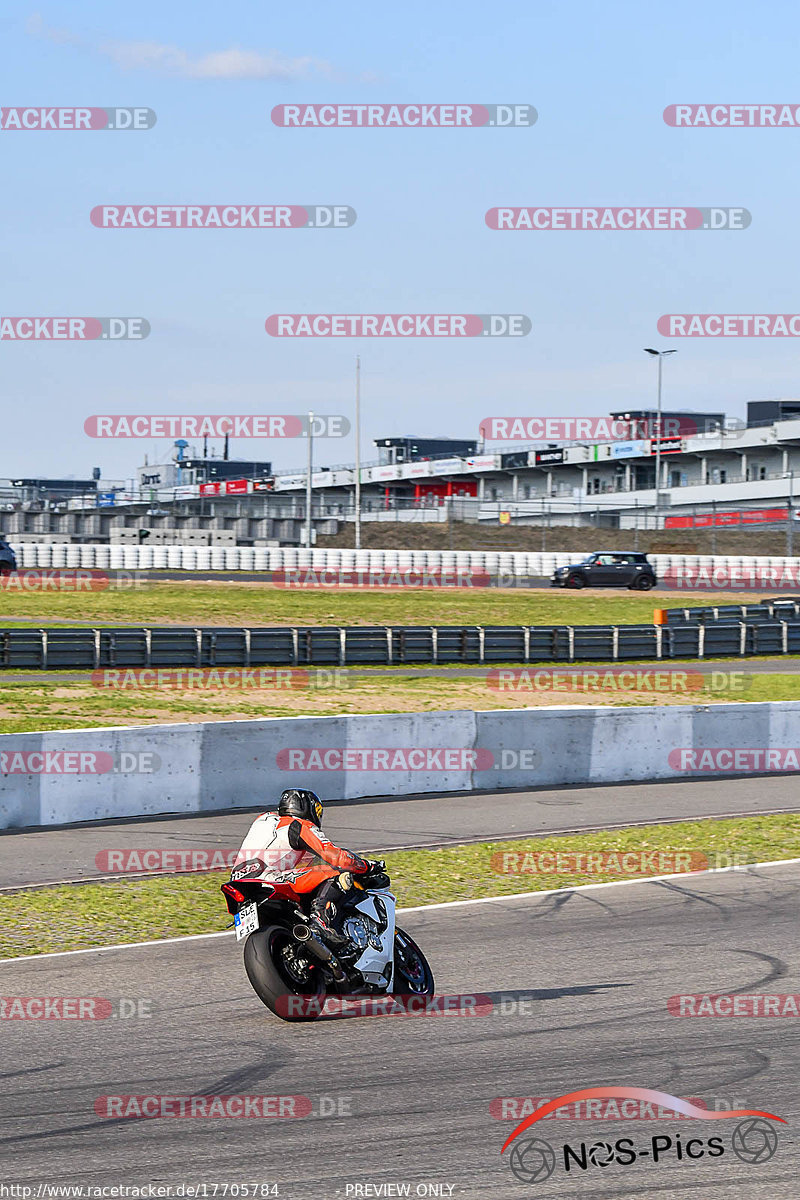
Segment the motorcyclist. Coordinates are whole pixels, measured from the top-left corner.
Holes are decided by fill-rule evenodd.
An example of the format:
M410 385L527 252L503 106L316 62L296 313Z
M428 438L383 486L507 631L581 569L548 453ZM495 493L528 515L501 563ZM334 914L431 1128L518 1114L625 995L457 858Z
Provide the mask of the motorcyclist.
M373 869L370 862L334 845L321 831L323 807L316 793L303 789L286 789L281 795L277 811L264 812L253 823L241 847L239 860L256 853L264 863L264 870L257 878L275 883L276 890L307 896L313 893L310 906L311 924L317 934L333 948L340 948L349 942L341 930L347 906L347 893L353 887L352 875L365 875Z

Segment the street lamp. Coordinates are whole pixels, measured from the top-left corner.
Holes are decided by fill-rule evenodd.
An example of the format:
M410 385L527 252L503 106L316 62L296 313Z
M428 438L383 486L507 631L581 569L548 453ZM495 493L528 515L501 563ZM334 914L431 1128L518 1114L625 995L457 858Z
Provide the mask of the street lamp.
M360 385L361 371L360 356L356 357L355 428L355 486L354 495L355 511L354 546L357 551L361 548L361 438Z
M661 473L661 425L662 403L662 358L667 355L676 353L676 350L659 351L651 348L644 348L646 353L658 359L657 410L656 435L656 469L655 492L655 502L654 506L656 531L658 530L659 510L659 497Z
M312 496L313 450L313 430L314 412L308 411L308 446L306 492L306 517L305 544L309 550L312 546L312 531L311 518Z

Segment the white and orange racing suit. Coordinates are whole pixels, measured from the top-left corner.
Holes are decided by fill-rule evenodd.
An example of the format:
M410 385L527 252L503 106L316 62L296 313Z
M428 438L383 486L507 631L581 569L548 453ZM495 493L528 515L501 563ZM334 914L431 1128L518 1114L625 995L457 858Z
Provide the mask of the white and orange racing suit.
M344 871L360 874L369 871L369 863L358 856L336 846L311 821L291 816L282 816L275 812L265 812L254 821L241 846L232 877L271 883L277 893L288 897L313 892L323 883Z

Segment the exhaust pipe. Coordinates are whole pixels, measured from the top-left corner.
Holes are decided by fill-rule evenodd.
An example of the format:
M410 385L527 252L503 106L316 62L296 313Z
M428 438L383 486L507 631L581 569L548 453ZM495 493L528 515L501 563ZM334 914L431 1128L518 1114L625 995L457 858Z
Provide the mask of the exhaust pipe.
M293 927L292 932L295 939L319 961L328 966L337 982L342 982L346 980L347 976L338 960L327 946L315 936L307 925L298 924Z

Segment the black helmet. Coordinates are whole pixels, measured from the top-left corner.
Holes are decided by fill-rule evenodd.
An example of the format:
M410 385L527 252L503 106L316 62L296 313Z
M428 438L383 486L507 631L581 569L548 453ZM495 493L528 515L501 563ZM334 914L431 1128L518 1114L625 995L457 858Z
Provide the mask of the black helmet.
M281 816L291 816L312 821L316 826L321 826L323 813L323 806L317 795L312 791L301 789L286 789L281 795L278 807L278 811Z

